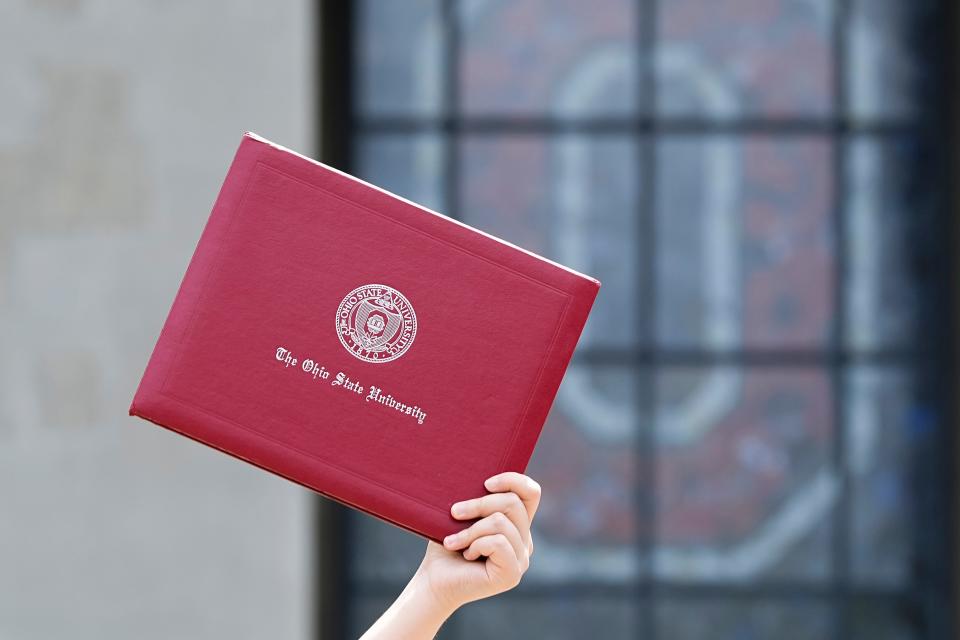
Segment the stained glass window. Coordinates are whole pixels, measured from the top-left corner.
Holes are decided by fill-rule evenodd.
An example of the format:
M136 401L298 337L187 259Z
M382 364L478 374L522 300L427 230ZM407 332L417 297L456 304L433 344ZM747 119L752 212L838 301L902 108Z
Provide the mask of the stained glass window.
M513 593L464 608L443 628L442 638L647 638L919 639L949 637L946 446L944 360L932 346L945 335L943 259L946 221L942 159L936 150L938 55L934 27L942 15L938 2L882 0L416 0L363 0L346 17L343 55L352 65L340 89L350 96L342 163L350 171L411 199L599 278L604 285L528 470L546 490L535 526L537 552L529 575ZM346 558L340 602L351 638L359 634L395 596L420 562L424 541L365 516L343 511Z

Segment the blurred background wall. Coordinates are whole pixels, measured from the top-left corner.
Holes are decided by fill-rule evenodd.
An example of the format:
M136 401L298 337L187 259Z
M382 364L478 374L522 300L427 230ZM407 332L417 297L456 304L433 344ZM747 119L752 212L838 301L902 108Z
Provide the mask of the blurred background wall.
M0 638L7 640L67 638L306 638L310 624L310 515L308 494L298 487L126 415L131 398L240 137L247 128L308 150L313 131L312 8L307 1L259 2L114 2L87 0L9 1L0 2L0 353Z

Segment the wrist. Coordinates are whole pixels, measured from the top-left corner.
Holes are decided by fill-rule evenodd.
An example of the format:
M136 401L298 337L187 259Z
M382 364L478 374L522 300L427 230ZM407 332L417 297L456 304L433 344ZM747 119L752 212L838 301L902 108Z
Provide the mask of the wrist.
M361 640L399 639L410 640L426 640L434 638L445 621L456 609L443 600L435 597L427 576L419 569L394 602L364 635Z
M451 598L451 594L442 590L438 591L432 583L430 577L421 564L406 587L412 600L419 604L418 608L446 620L464 603Z

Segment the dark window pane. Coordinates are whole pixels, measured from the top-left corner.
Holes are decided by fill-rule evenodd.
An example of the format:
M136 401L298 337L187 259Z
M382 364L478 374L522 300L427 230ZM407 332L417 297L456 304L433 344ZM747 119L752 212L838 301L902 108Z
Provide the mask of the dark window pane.
M919 640L920 636L917 632L917 621L922 616L910 603L893 601L873 602L856 602L849 608L851 621L852 640Z
M630 0L535 0L483 1L468 0L461 3L461 24L463 44L460 84L464 111L469 114L551 114L559 116L626 114L636 107L635 26L634 2Z
M916 228L917 208L925 202L917 193L916 179L918 163L922 162L917 145L911 138L859 138L850 143L848 157L848 190L846 204L848 248L846 305L847 311L847 340L856 350L903 346L911 341L918 304L916 282L919 274L913 272L916 261L910 250L918 245L912 231Z
M534 523L536 555L526 578L526 582L586 580L609 582L628 582L636 579L641 572L636 543L638 518L636 510L638 485L637 430L639 421L635 399L638 377L629 367L598 367L573 365L568 370L527 471L543 486L543 498Z
M466 640L524 640L546 638L561 640L577 640L600 637L612 640L635 638L641 606L634 600L623 597L615 598L564 595L543 599L529 600L516 597L488 600L474 603L459 612L455 625L462 631L457 637Z
M350 616L348 622L348 637L358 638L375 622L391 603L394 598L386 597L355 597L350 600Z
M913 405L911 378L906 371L868 367L856 367L848 374L846 407L848 439L848 470L851 481L851 514L849 547L852 575L858 581L872 585L909 586L912 561L913 521L911 506L911 442L921 425L916 422L919 416Z
M686 599L668 598L656 604L657 637L672 640L763 640L775 638L779 640L823 640L831 637L834 623L831 609L827 603L814 600L807 601L794 598L787 601L739 600L718 598L708 599Z
M832 98L831 2L824 0L801 2L785 0L670 0L657 3L659 9L657 65L659 112L670 115L703 116L719 119L748 116L823 116L829 114Z
M701 138L669 138L660 143L657 152L659 180L657 190L658 335L661 342L668 346L726 349L739 347L796 348L823 346L829 336L834 265L830 216L833 188L830 169L831 143L824 139L740 139L727 136L709 136Z
M603 285L580 345L623 345L635 343L640 332L638 315L636 219L638 162L635 143L619 136L560 135L545 139L540 137L470 136L464 140L462 167L464 184L462 220L482 230L600 279Z
M368 584L383 583L397 588L397 593L414 573L422 558L427 544L426 540L403 529L357 511L348 511L350 541L349 545L351 572L355 581Z
M357 16L356 63L357 102L363 114L392 114L427 115L439 113L442 104L443 54L440 0L364 0L358 4Z
M830 465L830 450L833 433L830 385L824 371L716 366L700 368L671 368L660 374L657 386L659 400L656 424L657 458L657 523L658 546L654 553L654 569L659 578L689 581L756 581L770 577L820 580L830 575L831 514L839 487Z
M401 196L444 214L442 181L444 176L444 159L442 143L439 137L433 134L410 135L406 134L371 134L358 138L356 150L357 176Z
M918 55L919 48L925 46L925 35L920 29L918 17L928 12L934 3L928 0L852 0L851 7L847 67L850 107L854 117L865 119L910 117L917 111L918 85L923 69L920 64L922 57Z

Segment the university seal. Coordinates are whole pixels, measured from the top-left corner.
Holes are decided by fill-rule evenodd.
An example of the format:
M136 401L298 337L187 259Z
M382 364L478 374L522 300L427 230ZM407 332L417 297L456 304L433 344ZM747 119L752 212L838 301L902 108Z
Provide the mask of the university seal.
M367 284L353 290L344 297L337 310L336 324L338 337L345 349L355 357L366 362L379 363L392 361L403 355L413 343L417 329L416 315L408 299L395 289L381 284Z

